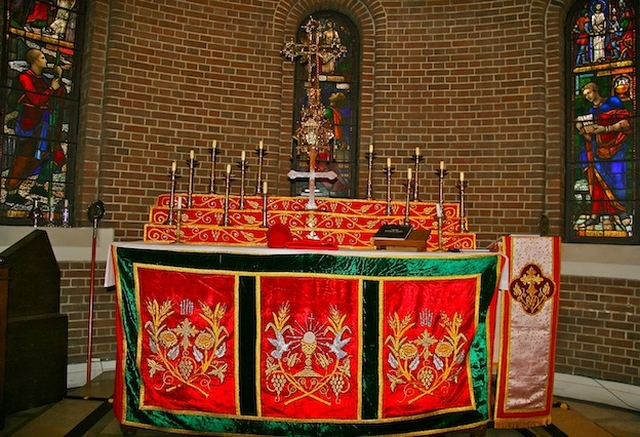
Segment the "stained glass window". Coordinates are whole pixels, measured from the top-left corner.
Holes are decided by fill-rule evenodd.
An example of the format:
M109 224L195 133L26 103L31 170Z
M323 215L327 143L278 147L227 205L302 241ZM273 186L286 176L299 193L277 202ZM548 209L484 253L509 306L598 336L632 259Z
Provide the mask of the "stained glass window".
M637 59L636 51L637 33L636 9L631 2L623 0L608 1L593 0L577 2L567 19L569 48L567 58L569 64L567 85L569 115L567 130L568 145L567 150L566 241L638 244L638 188L639 184L638 163L637 81L636 77Z
M73 161L76 143L78 93L76 75L79 65L79 45L82 0L15 0L3 2L2 55L0 70L0 89L3 128L0 155L0 224L24 224L31 221L28 217L37 203L44 215L43 220L50 224L60 224L64 206L69 204L73 193Z
M316 12L302 22L298 36L298 41L305 40L305 24L312 18L318 22L321 30L320 44L328 46L337 43L344 47L345 51L338 56L325 56L318 70L318 77L320 92L320 100L325 109L325 116L332 128L333 136L329 150L319 152L316 171L321 172L333 171L338 177L331 180L319 178L316 183L316 196L339 197L357 197L356 188L357 181L358 137L357 123L358 119L359 73L359 38L354 25L347 17L334 11ZM314 85L309 83L308 66L298 62L296 69L293 137L302 118L302 109L308 105L308 88ZM292 166L296 171L308 171L309 160L307 153L301 153L297 142L294 137L292 152ZM297 180L292 183L292 196L304 195L308 188L309 180Z

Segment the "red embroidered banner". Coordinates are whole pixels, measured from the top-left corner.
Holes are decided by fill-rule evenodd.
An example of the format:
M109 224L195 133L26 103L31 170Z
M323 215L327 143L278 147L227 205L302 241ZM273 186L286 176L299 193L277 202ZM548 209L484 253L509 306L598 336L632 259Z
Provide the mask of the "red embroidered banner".
M135 265L135 273L139 313L138 364L141 379L140 408L170 410L184 412L238 414L235 358L236 276L172 268L164 266Z
M477 276L464 278L425 280L415 279L384 282L380 320L381 328L380 361L385 382L380 384L380 417L403 417L426 412L460 411L475 408L470 372L468 354L478 323L477 313L479 285Z
M298 419L359 419L361 400L361 364L362 350L358 334L362 329L360 317L362 305L359 280L328 277L267 276L260 278L259 307L259 371L261 376L259 386L259 415L267 417L284 417Z

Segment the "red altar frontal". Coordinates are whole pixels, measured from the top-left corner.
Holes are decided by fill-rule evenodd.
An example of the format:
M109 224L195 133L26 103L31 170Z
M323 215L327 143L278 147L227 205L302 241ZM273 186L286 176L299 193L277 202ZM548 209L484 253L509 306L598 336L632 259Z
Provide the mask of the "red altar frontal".
M122 425L198 435L278 435L301 436L424 435L456 430L480 430L490 421L490 356L487 314L502 271L504 256L486 251L469 253L368 251L330 251L187 245L183 244L116 243L111 251L118 300L118 351L114 410Z
M223 227L225 211L225 195L192 195L192 207L182 209L180 215L180 242L188 244L211 244L253 246L267 246L267 229L277 223L290 229L292 241L308 241L313 238L317 242L337 246L341 248L374 249L372 237L383 224L402 224L407 217L414 230L430 230L426 249L435 249L439 247L438 226L435 203L413 202L409 204L410 211L407 215L404 202L390 202L389 209L386 201L327 198L316 198L317 210L305 210L308 199L304 197L267 197L267 225L263 221L264 205L262 196L248 196L243 199L244 209L240 208L241 200L239 196L230 196L227 213L228 225ZM462 232L459 203L445 203L443 207L442 242L443 249L474 249L476 245L475 233ZM177 226L168 224L170 195L160 195L150 211L149 221L144 230L144 242L170 243L176 241Z

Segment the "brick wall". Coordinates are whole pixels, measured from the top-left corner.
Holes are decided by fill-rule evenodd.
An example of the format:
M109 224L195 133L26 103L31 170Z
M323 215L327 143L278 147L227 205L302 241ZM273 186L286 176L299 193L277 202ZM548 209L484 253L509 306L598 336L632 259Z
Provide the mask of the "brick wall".
M331 8L351 17L362 35L360 149L363 153L372 142L379 157L374 168L374 189L378 198L385 198L381 169L390 156L400 171L417 146L425 156L422 200L437 199L437 182L433 172L442 159L450 172L444 189L445 200L457 200L454 180L462 170L470 184L466 192L470 229L478 234L478 245L483 247L506 233L537 233L540 214L549 214L552 234L561 234L564 155L564 123L563 24L569 0L490 2L465 1L303 0L214 2L209 0L174 0L111 2L104 0L88 1L83 67L80 150L75 222L86 225L85 206L98 197L106 203L107 215L101 226L114 227L117 240L140 239L153 199L170 188L167 173L173 160L178 161L182 177L178 190L186 191L185 161L191 149L206 163L206 150L216 138L221 151L219 170L238 161L242 149L251 154L262 138L268 151L264 169L271 193L285 195L290 191L285 176L291 147L292 85L293 65L278 54L285 41L291 38L306 15ZM611 283L597 278L563 277L558 364L559 371L640 385L632 351L638 349L637 283ZM86 312L89 266L71 265L63 267L65 307L73 322L70 334L70 362L81 362L86 353ZM94 342L94 355L112 359L115 349L111 324L114 294L98 293L100 334ZM195 189L202 192L209 185L206 165L196 171ZM400 179L393 179L393 197L402 198L403 190ZM366 166L360 165L360 193L364 196ZM593 310L602 326L594 329Z
M89 321L90 289L91 264L78 262L59 262L61 273L61 287L60 308L62 313L68 315L68 363L74 363L86 362L87 356ZM93 316L92 357L108 360L115 359L116 346L115 323L115 292L107 292L103 286L105 269L105 262L96 264L93 303Z
M624 383L640 386L640 281L604 278L587 278L575 276L562 276L561 294L556 371Z

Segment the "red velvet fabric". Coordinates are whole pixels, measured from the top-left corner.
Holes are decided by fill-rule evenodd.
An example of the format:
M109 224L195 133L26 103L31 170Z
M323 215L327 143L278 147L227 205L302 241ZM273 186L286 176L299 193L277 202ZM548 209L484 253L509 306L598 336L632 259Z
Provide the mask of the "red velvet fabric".
M468 354L478 324L477 297L479 288L478 277L439 279L389 280L384 282L381 310L380 363L384 380L381 386L381 417L404 417L425 412L464 410L474 408Z
M356 279L293 276L275 277L260 277L259 306L259 365L260 371L259 404L259 414L268 417L283 417L303 419L358 419L360 414L361 390L361 345L358 338L361 331L361 319L360 281Z
M138 266L136 270L136 280L140 318L139 323L138 366L141 370L142 390L140 408L185 411L238 414L236 367L236 279L235 275L213 274L168 267Z

